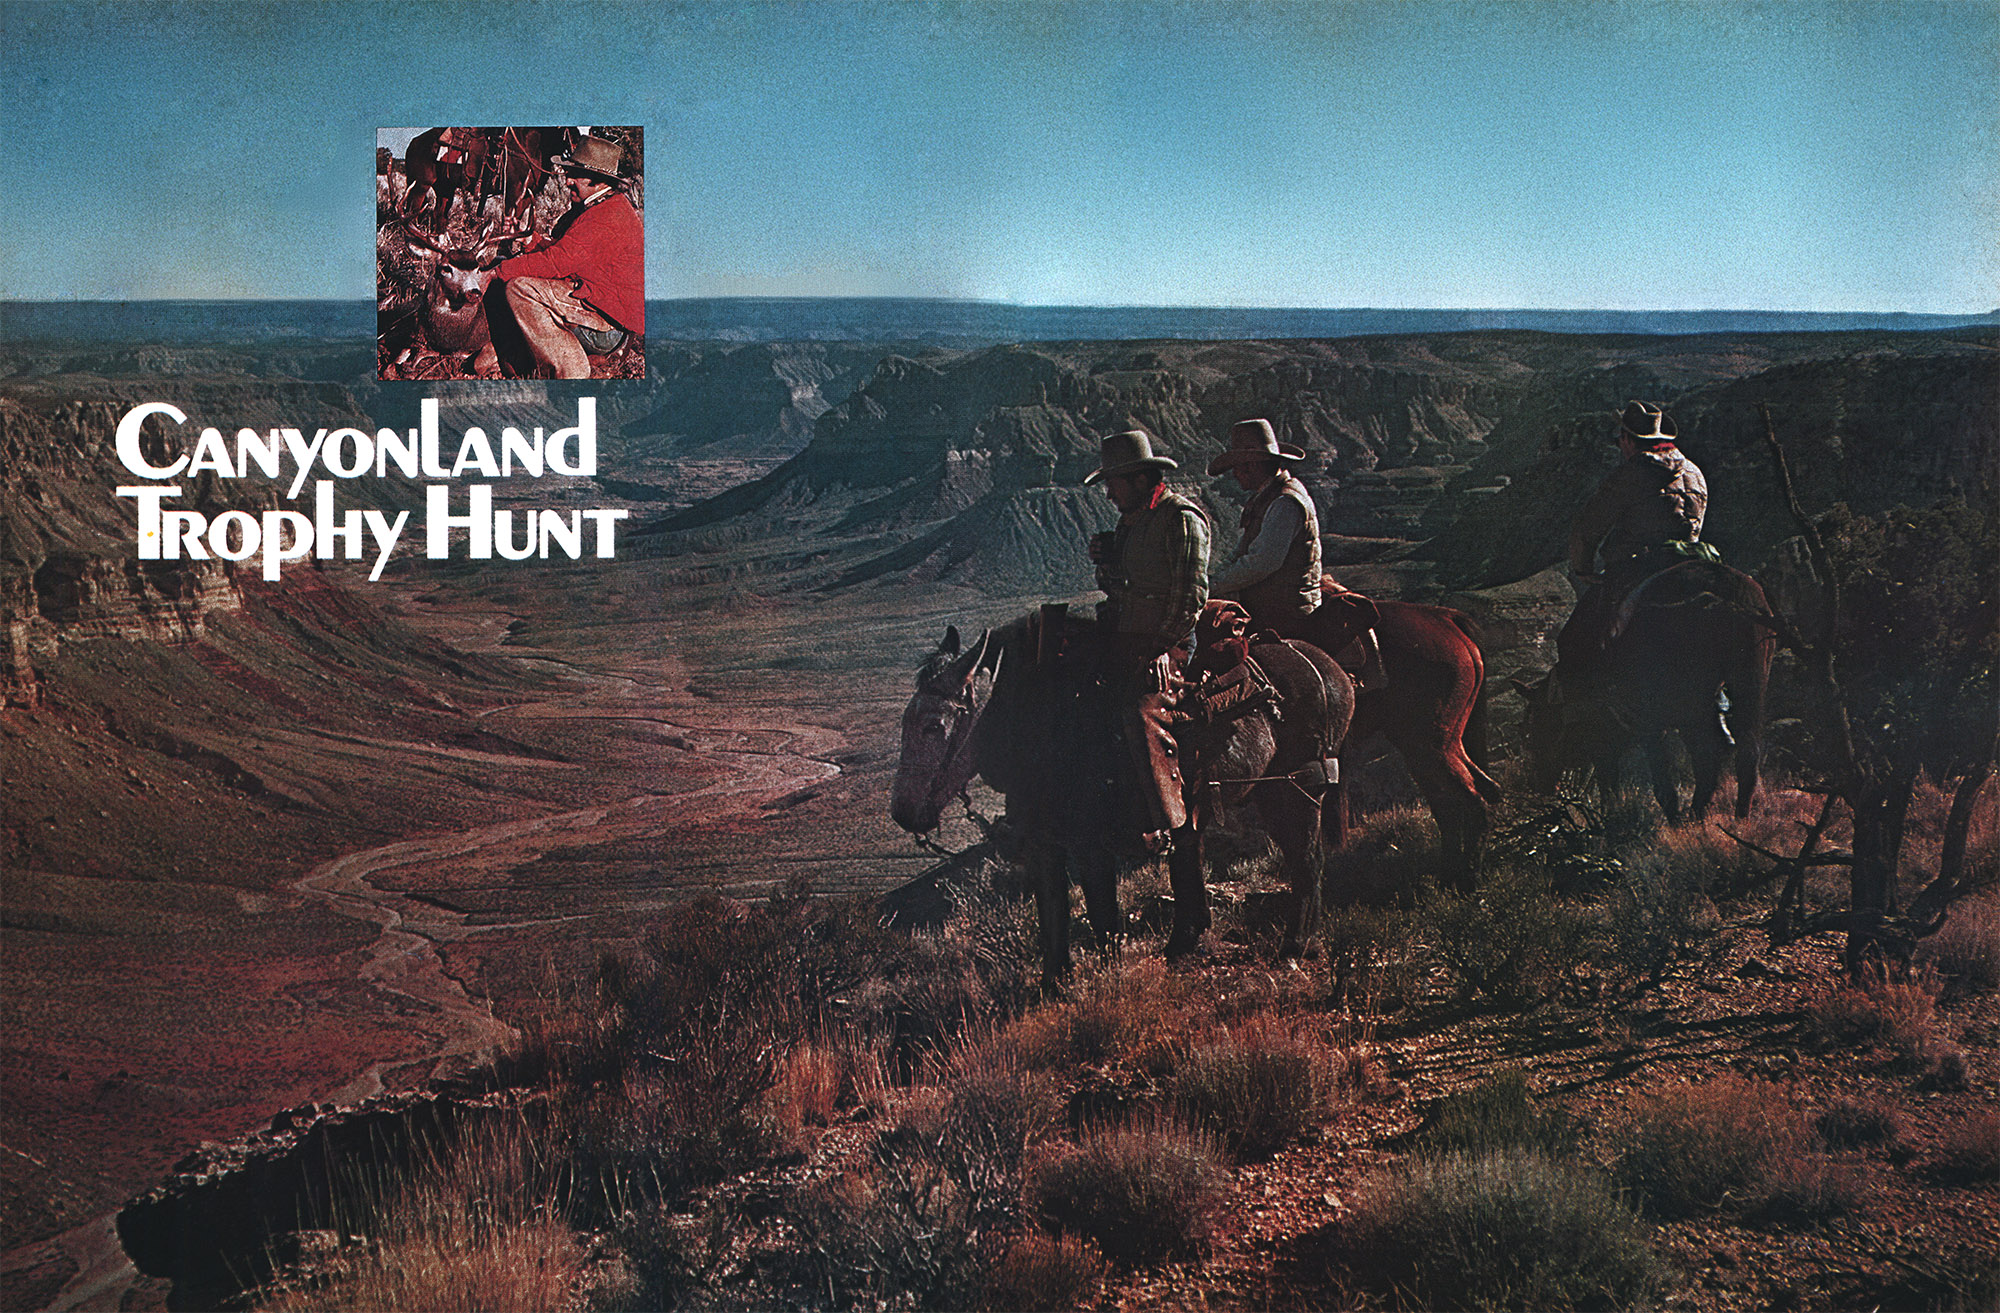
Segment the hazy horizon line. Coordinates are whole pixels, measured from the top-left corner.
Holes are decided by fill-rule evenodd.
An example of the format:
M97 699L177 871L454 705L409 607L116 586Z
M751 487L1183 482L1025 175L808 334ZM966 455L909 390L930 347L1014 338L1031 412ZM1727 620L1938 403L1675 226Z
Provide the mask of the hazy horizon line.
M1440 305L1319 305L1176 303L1022 302L982 298L905 295L798 295L722 295L645 297L646 302L664 304L696 302L777 303L800 302L899 303L985 306L1024 310L1247 311L1275 311L1313 313L1441 313L1851 315L1953 318L2000 318L2000 307L1984 310L1801 309L1745 306L1683 307L1621 307L1517 305L1498 306ZM59 305L331 304L368 305L368 297L146 297L124 298L82 297L0 297L0 305L46 306Z

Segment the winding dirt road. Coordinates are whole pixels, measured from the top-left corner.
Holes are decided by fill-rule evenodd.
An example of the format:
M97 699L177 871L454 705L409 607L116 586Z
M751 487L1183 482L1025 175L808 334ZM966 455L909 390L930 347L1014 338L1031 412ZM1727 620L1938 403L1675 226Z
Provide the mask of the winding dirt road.
M673 780L638 778L629 766L602 771L606 802L405 839L344 854L314 867L287 886L291 892L347 918L376 927L375 940L355 957L358 980L384 999L386 1013L410 1017L409 1032L426 1037L421 1051L375 1061L316 1100L346 1105L475 1065L516 1034L494 1011L494 1000L466 987L446 960L449 946L496 933L561 933L584 915L474 917L425 896L411 874L448 867L457 882L504 884L507 874L563 846L655 838L679 825L756 817L792 795L842 774L833 758L848 745L834 729L799 725L779 709L693 703L685 694L628 676L547 660L536 663L561 671L565 685L547 696L486 709L476 717L483 722L573 723L584 741L613 722L642 726L698 759L707 784L661 793ZM60 1251L75 1271L47 1308L118 1309L139 1276L118 1245L112 1212L29 1248L45 1253ZM674 889L613 895L611 911L642 915L675 899ZM444 749L460 766L497 765L503 759L475 750ZM439 754L437 745L379 743L377 751ZM576 775L577 761L552 759L528 766ZM28 1265L34 1254L9 1254L10 1265ZM506 770L523 770L524 758L504 758ZM480 637L498 640L496 626L485 624ZM384 887L400 872L405 890Z
M392 869L450 864L500 875L583 836L596 843L656 835L679 820L754 813L772 802L841 773L826 757L844 742L831 731L736 724L724 727L680 723L625 710L552 701L499 709L514 716L638 720L671 730L710 761L728 768L729 777L696 790L673 795L637 794L616 802L390 844L342 856L312 870L292 887L346 916L378 925L381 935L364 957L359 978L379 991L408 999L435 1013L431 1022L444 1030L435 1051L425 1057L435 1077L482 1059L513 1036L514 1029L494 1017L490 1000L472 997L446 969L438 945L485 933L559 926L588 918L566 915L471 923L465 914L373 884L370 878ZM349 1104L383 1092L386 1063L377 1063L329 1096L332 1102Z

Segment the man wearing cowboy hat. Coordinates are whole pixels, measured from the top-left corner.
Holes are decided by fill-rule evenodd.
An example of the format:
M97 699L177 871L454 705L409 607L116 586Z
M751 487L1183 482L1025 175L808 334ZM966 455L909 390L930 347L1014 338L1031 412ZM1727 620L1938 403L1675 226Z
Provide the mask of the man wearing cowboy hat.
M1575 517L1569 544L1570 569L1591 584L1558 636L1558 661L1576 671L1587 673L1603 653L1619 603L1642 580L1689 554L1682 545L1699 543L1709 494L1703 473L1675 446L1676 425L1658 404L1631 400L1620 414L1617 438L1624 462L1607 477Z
M1170 731L1169 653L1185 644L1208 597L1207 572L1210 532L1207 516L1198 504L1166 487L1163 473L1178 466L1171 458L1155 454L1149 433L1136 429L1102 439L1100 467L1084 478L1085 485L1101 482L1121 513L1116 530L1091 539L1090 555L1107 600L1098 607L1107 678L1141 781L1143 847L1164 852L1170 833L1187 821L1174 741Z
M1241 539L1233 560L1211 580L1211 594L1239 601L1259 625L1284 632L1317 609L1321 599L1321 548L1316 509L1309 492L1291 470L1306 455L1301 448L1279 442L1267 418L1242 419L1231 428L1229 447L1207 465L1211 477L1230 473L1239 487L1252 494L1241 515Z
M1302 448L1279 442L1268 419L1251 417L1233 424L1228 448L1209 463L1209 475L1231 474L1239 487L1252 495L1240 517L1241 535L1235 557L1211 580L1211 594L1241 602L1257 626L1311 642L1322 642L1313 620L1321 605L1323 573L1320 532L1313 497L1291 469L1306 456ZM1367 627L1341 655L1358 665L1363 688L1381 687L1382 665L1375 630Z
M590 378L589 356L608 354L644 329L644 223L623 190L619 172L624 156L623 147L610 139L583 136L571 154L558 161L575 206L557 222L550 245L501 262L497 276L504 281L505 298L537 363L563 379ZM490 345L474 365L497 369L497 359Z

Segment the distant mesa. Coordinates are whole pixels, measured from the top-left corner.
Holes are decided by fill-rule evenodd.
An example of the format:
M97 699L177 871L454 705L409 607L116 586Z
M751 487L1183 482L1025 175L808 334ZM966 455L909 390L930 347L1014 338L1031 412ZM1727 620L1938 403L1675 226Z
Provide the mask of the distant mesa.
M655 517L630 531L635 548L673 552L709 536L788 535L802 549L786 558L796 587L842 587L907 577L1058 595L1088 586L1081 539L1110 521L1109 504L1081 486L1102 434L1137 424L1152 431L1215 518L1218 553L1233 548L1241 492L1200 473L1234 420L1261 414L1300 447L1336 565L1421 564L1438 589L1523 579L1561 558L1568 516L1613 460L1606 417L1633 395L1666 400L1717 489L1710 531L1732 560L1753 562L1790 531L1771 484L1755 405L1773 406L1807 505L1921 503L1994 477L1997 313L1974 317L1599 312L1186 310L1021 307L917 300L692 300L660 302L644 381L377 383L365 302L19 303L5 307L7 403L18 408L21 469L45 490L115 481L115 470L77 468L79 427L109 427L93 410L148 397L176 401L229 424L416 424L419 398L438 395L456 423L497 429L569 414L585 388L600 395L605 490ZM23 598L49 559L124 561L124 524L67 513L61 494L23 503L9 523L6 552ZM1662 337L1658 329L1733 326L1734 331ZM257 489L217 487L202 496L261 496Z
M1309 455L1301 470L1317 496L1335 564L1362 565L1395 557L1416 564L1434 589L1482 587L1523 579L1562 559L1570 516L1617 458L1607 425L1628 397L1660 396L1676 413L1686 449L1711 472L1710 534L1731 560L1753 565L1794 530L1777 497L1756 404L1771 404L1809 506L1846 501L1867 512L2000 483L2000 440L1990 399L2000 391L1994 332L1964 329L1919 335L1579 339L1519 332L1281 342L1046 343L886 357L849 397L818 416L810 445L764 477L645 527L641 535L691 541L724 528L736 536L779 532L828 545L820 586L839 587L896 578L964 583L1004 595L1041 592L1059 596L1091 587L1082 541L1114 518L1102 496L1080 487L1103 433L1145 426L1182 465L1172 478L1207 503L1222 554L1234 547L1240 491L1200 474L1234 419L1263 414Z
M646 302L649 342L844 342L877 345L975 347L1005 343L1167 339L1226 341L1526 330L1570 334L1671 334L1911 331L2000 326L2000 309L1972 315L1849 312L1388 309L1264 309L1250 308L1035 306L914 298L687 298ZM376 330L375 305L367 300L195 300L126 301L0 301L0 342L131 341L190 344L287 338L373 340Z

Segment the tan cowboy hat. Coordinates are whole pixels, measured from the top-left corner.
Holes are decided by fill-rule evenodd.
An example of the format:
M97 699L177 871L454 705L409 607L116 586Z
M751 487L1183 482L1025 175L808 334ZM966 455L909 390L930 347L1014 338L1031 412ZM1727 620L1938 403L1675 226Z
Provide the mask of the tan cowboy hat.
M1087 475L1083 481L1086 486L1108 476L1131 474L1148 467L1177 469L1177 461L1153 453L1151 436L1140 428L1102 438L1100 468Z
M620 181L619 170L624 160L624 151L621 145L610 140L586 135L579 138L571 152L558 159L566 172L591 174L612 182Z
M1240 421L1231 427L1229 448L1209 462L1207 473L1214 477L1248 461L1267 460L1283 462L1295 462L1305 459L1304 449L1278 442L1273 427L1267 419L1253 418Z
M1658 444L1671 442L1676 438L1677 428L1672 420L1658 404L1634 400L1628 402L1620 417L1620 428L1639 442Z

